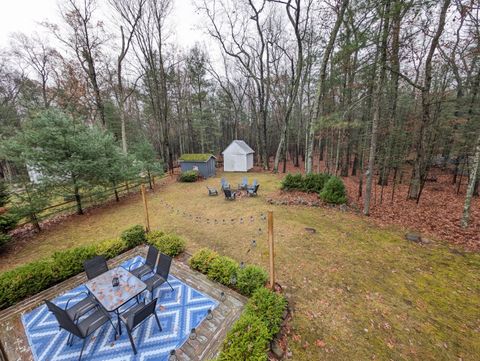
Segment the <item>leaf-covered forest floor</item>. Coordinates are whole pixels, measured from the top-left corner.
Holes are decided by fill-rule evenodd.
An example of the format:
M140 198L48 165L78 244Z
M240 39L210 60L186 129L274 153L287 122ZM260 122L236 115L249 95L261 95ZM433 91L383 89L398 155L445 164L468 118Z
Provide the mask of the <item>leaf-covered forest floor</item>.
M212 179L197 183L167 182L148 196L152 228L175 232L187 238L187 251L192 252L206 246L239 260L268 267L266 225L260 214L273 209L275 229L277 277L292 307L293 316L288 337L288 343L294 360L474 360L478 359L480 345L480 254L459 252L444 242L417 244L404 240L404 230L395 226L385 228L355 213L320 207L271 205L265 199L278 191L282 176L264 173L222 174ZM56 250L118 236L123 229L143 221L143 209L139 194L116 203L90 210L87 215L70 217L21 243L15 251L2 255L0 259L1 271L49 254ZM218 187L221 175L234 185L245 176L258 179L260 186L258 198L241 197L233 202L224 201L223 196L208 197L205 185ZM306 227L316 229L315 233L307 232ZM251 249L252 238L258 245Z
M399 226L410 232L420 232L424 238L443 241L462 246L465 250L474 251L480 251L480 197L473 197L471 205L470 226L464 230L460 225L460 220L462 216L467 183L467 177L463 175L461 185L457 191L459 176L456 185L452 184L453 175L447 171L435 168L429 172L429 178L433 180L426 183L418 204L413 200L407 200L409 186L408 181L409 170L404 170L405 177L401 184L396 184L394 189L392 176L387 186L381 187L375 178L372 194L372 203L370 217L375 223L382 227ZM279 191L271 195L272 202L305 203L317 206L322 205L316 194L307 194L299 192L285 192ZM342 178L347 189L349 209L354 212L360 214L363 209L363 197L358 198L359 178L350 176ZM303 164L300 168L293 167L289 162L287 171L294 173L303 171ZM325 169L323 162L319 170ZM315 169L319 169L317 163Z

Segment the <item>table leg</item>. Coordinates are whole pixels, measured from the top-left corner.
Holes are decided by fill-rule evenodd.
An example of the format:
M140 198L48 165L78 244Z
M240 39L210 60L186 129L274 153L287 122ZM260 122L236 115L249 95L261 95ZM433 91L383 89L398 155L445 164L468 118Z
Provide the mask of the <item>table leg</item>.
M120 313L118 309L116 311L117 316L117 320L119 332L119 336L121 336L122 332L121 330L120 317Z

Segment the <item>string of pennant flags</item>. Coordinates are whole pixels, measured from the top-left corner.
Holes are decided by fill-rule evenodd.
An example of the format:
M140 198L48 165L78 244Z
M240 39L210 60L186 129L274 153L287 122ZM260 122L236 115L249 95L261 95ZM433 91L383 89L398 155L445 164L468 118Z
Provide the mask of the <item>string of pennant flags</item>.
M164 206L164 208L175 214L194 221L200 223L210 224L215 225L232 225L236 224L245 225L253 225L257 222L259 222L260 226L257 230L258 235L263 233L262 224L266 222L267 218L265 213L260 213L260 215L249 215L241 217L233 218L209 218L198 215L178 208L162 199L160 199L160 203Z

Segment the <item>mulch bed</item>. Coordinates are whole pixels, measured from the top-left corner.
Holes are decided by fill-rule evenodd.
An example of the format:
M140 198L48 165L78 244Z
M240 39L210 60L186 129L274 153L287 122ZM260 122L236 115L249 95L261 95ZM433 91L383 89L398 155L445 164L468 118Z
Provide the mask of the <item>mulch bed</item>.
M266 201L271 204L280 205L303 205L317 207L323 205L317 194L313 193L307 193L299 191L276 191L278 192L271 193L266 197Z

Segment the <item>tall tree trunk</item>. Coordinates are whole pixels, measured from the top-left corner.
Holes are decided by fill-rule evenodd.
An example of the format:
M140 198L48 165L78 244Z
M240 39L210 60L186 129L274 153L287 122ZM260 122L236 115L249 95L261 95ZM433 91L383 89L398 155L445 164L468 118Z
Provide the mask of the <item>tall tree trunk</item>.
M437 28L431 43L427 57L425 62L424 81L421 92L422 117L418 128L414 145L416 152L408 198L413 199L419 199L419 196L422 182L425 176L426 159L425 142L425 132L430 123L430 116L431 94L430 94L432 79L432 60L445 26L446 16L451 0L444 0L442 5Z
M373 105L374 111L372 121L372 126L367 174L363 213L368 216L370 213L370 209L372 186L374 171L375 159L377 143L378 126L379 122L380 114L381 101L383 97L383 89L385 81L386 71L387 50L387 46L389 26L390 6L390 2L387 1L382 11L383 24L381 32L381 44L379 48L380 54L380 72L378 78L374 76L376 83L374 93ZM375 64L374 74L376 74L377 68Z
M479 134L477 141L476 149L472 168L469 179L465 200L461 224L462 228L467 228L469 224L470 215L471 201L475 188L480 167L480 136Z
M76 203L77 213L78 215L82 215L84 213L82 208L81 197L79 192L79 188L77 182L75 178L73 178L74 192L74 196Z
M323 55L320 68L320 77L317 88L315 108L308 125L308 134L307 132L308 141L306 145L306 158L305 169L307 173L311 173L313 170L313 153L315 137L315 124L319 118L323 113L324 103L324 96L328 62L332 53L338 32L343 21L344 14L349 3L349 0L343 0L342 4L328 42Z

